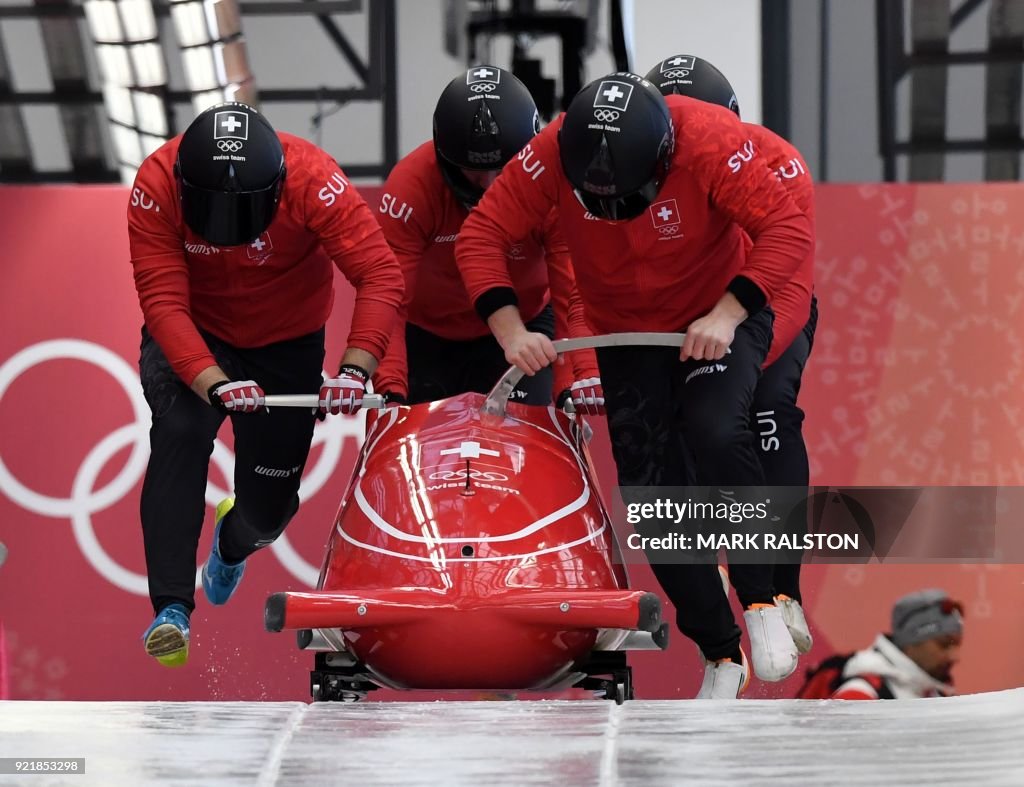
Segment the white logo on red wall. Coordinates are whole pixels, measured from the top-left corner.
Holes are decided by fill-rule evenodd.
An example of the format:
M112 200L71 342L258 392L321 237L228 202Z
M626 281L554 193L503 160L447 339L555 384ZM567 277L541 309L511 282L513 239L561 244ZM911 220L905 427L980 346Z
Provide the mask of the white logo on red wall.
M652 204L649 209L654 227L663 237L663 239L668 239L679 235L681 228L681 216L675 199L668 199Z
M270 237L269 232L264 232L254 241L247 247L247 254L250 260L252 260L259 266L263 265L272 255L273 245Z
M9 388L26 373L41 365L71 361L95 366L98 372L90 373L75 367L76 381L87 390L107 390L94 387L97 373L107 374L122 391L125 422L91 445L81 446L62 438L60 450L83 454L70 488L60 495L33 488L21 480L5 462L5 453L19 446L6 440L0 450L0 493L21 509L71 525L71 534L85 559L104 580L128 593L147 596L148 584L141 562L131 567L123 565L106 549L93 525L93 516L114 506L137 490L143 479L149 456L150 409L145 399L136 368L110 349L95 343L77 339L56 339L25 346L0 364L0 403ZM361 445L366 414L357 417L328 419L315 427L313 442L315 460L304 469L301 492L304 505L325 487L331 494L346 440L353 438ZM211 464L219 471L208 480L205 498L211 508L230 494L234 468L234 452L218 439L214 443ZM283 533L269 548L283 566L298 581L315 588L319 572L318 567L304 560ZM113 460L120 469L112 478L106 471ZM216 475L228 482L226 488L217 486L214 480ZM137 521L137 510L127 515ZM123 457L123 450L130 449L127 461ZM195 587L199 588L199 573L197 569Z

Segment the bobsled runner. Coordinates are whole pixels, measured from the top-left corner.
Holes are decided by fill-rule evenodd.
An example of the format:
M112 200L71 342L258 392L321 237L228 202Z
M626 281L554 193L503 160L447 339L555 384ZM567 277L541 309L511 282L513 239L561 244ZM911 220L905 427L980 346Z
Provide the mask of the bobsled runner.
M634 694L626 650L666 648L668 632L657 595L630 589L607 511L598 490L587 446L587 427L582 417L550 406L526 405L508 401L522 374L513 366L487 396L471 393L413 406L384 405L382 399L368 394L365 440L333 526L316 591L273 593L264 606L267 631L296 630L299 646L315 653L311 681L312 700L355 701L376 687L447 691L556 691L576 686L620 703ZM554 342L559 353L587 347L626 344L681 344L678 334L615 334ZM267 396L267 405L316 406L316 396Z

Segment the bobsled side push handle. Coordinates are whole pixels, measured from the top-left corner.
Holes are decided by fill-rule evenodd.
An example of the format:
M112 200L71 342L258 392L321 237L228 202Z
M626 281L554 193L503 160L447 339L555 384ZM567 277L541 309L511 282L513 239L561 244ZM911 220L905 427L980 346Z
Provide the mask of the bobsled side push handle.
M274 394L265 396L266 407L303 407L314 409L319 408L319 394ZM385 406L384 396L380 394L363 394L363 408L379 409Z
M597 336L558 340L553 342L554 349L560 354L573 351L594 348L624 346L648 346L681 347L685 338L685 333L624 332ZM488 395L482 408L482 412L493 415L504 416L507 403L512 392L525 373L516 366L512 366L500 379Z

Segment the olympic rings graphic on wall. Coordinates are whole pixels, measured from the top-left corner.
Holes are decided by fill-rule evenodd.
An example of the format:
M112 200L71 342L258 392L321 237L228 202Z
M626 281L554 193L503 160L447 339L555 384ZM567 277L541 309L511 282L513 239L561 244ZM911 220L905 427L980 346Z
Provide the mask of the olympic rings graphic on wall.
M35 366L54 360L77 360L92 364L107 372L121 386L133 411L134 422L118 428L99 441L85 456L75 475L69 498L54 497L34 490L15 477L0 456L0 491L23 509L49 518L69 520L77 544L87 561L108 582L130 593L148 595L148 578L117 563L100 544L92 524L93 515L114 505L134 489L143 477L149 458L148 432L151 416L136 370L120 356L103 346L79 339L57 339L38 343L21 350L0 365L0 400L15 380ZM346 439L353 438L361 442L364 431L365 413L355 417L331 418L317 424L311 447L323 446L315 464L305 472L299 492L303 504L316 495L329 480L342 456ZM269 547L281 564L294 578L310 587L316 587L320 569L303 559L283 534ZM211 460L225 480L233 478L234 454L222 441L216 439ZM130 445L131 452L122 470L98 491L94 486L110 459ZM231 493L208 481L205 497L207 504L214 505ZM197 568L196 585L198 589L201 573Z

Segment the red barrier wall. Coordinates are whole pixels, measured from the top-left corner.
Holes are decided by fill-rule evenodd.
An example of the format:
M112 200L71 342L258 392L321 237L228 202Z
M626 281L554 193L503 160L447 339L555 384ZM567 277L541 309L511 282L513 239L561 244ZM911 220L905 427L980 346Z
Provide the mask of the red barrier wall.
M150 620L138 511L149 415L136 378L140 314L131 279L125 223L127 190L113 187L0 187L3 252L0 292L0 538L11 551L0 572L0 643L7 641L0 665L0 682L14 699L307 699L309 655L297 652L291 635L267 635L262 626L263 601L271 591L305 588L315 582L323 546L358 445L360 422L336 418L320 425L304 484L305 503L282 541L254 558L239 593L226 609L212 608L200 597L195 615L191 663L183 670L162 670L144 655L139 637ZM1012 218L1024 214L1024 190L1017 186L821 186L818 198L818 291L822 313L802 396L814 484L1024 484L1024 396L1021 392L1021 300L1024 296L1024 232ZM837 650L864 646L886 623L892 599L926 585L944 587L967 604L967 632L957 683L964 692L1024 685L1023 569L1019 566L809 566L804 585L817 644L807 664ZM633 656L638 697L693 697L701 678L694 648L676 632L669 652ZM212 466L209 500L218 500L230 486L230 430L224 429ZM338 357L346 332L352 293L343 281L330 327L329 358ZM603 426L599 423L594 452L606 487L615 483ZM750 696L788 696L795 690L795 678L779 686L755 685ZM636 585L657 591L647 567L630 567ZM200 545L200 561L208 553L211 526ZM375 206L379 191L362 190Z

